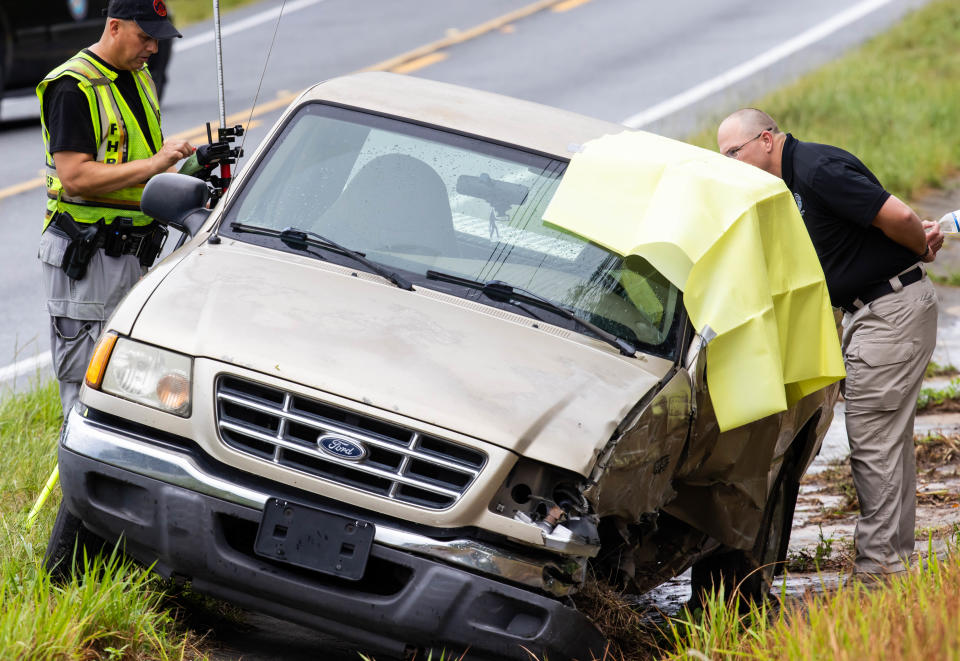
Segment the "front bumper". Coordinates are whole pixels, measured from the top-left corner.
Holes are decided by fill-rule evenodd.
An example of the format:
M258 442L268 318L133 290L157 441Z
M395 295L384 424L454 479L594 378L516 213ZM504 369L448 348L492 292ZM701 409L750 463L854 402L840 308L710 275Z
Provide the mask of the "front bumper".
M110 541L123 536L126 553L161 573L190 580L195 589L252 609L274 614L357 642L379 652L401 653L406 645L471 649L472 654L497 658L529 659L521 646L554 659L600 657L604 643L602 636L581 614L551 598L446 564L452 562L515 582L545 581L544 566L469 539L439 540L378 524L368 569L361 581L349 582L258 557L252 549L265 501L273 494L261 489L244 487L211 474L189 456L132 432L90 420L73 410L64 429L59 457L62 485L66 506L89 528ZM444 552L445 563L423 556L432 550Z

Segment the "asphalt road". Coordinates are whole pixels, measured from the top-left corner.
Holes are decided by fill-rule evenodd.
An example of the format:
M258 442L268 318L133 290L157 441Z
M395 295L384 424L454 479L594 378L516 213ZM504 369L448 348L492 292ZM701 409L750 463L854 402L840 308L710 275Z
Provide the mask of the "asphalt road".
M379 65L416 48L445 39L450 43L402 64L400 71L524 98L679 137L863 41L927 0L808 0L803 3L742 0L675 0L667 4L629 0L565 0L531 13L531 0L485 0L481 2L417 1L416 6L384 0L287 0L285 15L273 37L280 0L268 0L227 15L224 24L226 103L230 123L246 122L259 86L258 108L244 147L251 153L292 94L322 79ZM0 259L0 384L9 387L14 376L21 382L48 363L48 335L35 250L44 198L38 179L43 162L35 99L27 98L4 101L0 128ZM172 60L164 111L165 132L202 140L204 122L218 118L214 48L210 25L197 25L184 29ZM527 15L489 25L491 20L517 12Z
M488 0L469 2L431 0L403 3L387 0L287 0L285 16L274 33L280 0L267 0L228 15L224 22L226 104L231 123L246 122L259 87L259 99L244 147L251 153L292 94L319 80L371 67L390 68L415 75L495 91L679 137L832 58L882 30L927 0L808 0L804 2L736 0L676 0L666 3L631 0L563 0L530 12L532 0ZM36 100L27 98L4 101L0 117L0 232L0 390L18 386L48 364L47 320L40 290L36 246L45 196L37 181L43 164ZM165 132L202 140L202 123L218 119L214 48L209 24L185 28L172 59L164 108ZM405 62L393 59L427 44L437 44Z

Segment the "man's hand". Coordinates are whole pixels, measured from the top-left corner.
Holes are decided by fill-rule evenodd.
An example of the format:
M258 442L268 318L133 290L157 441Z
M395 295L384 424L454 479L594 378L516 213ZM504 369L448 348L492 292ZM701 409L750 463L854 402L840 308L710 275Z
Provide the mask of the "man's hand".
M926 236L927 244L930 250L929 254L924 261L930 262L934 261L936 255L943 244L944 236L937 222L923 220L922 223Z
M175 139L168 139L163 144L159 152L152 157L157 167L156 173L167 171L179 161L192 155L195 150L187 141Z
M180 160L190 156L195 149L186 141L172 139L165 141L159 152L149 158L136 160L118 164L106 164L97 162L92 154L66 151L58 152L53 155L56 170L66 193L72 196L90 197L101 196L131 186L144 183L155 175L169 170Z

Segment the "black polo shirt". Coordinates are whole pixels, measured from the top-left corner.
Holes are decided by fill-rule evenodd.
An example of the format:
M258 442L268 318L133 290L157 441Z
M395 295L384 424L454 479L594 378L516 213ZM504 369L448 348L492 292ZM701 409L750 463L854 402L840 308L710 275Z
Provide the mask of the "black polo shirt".
M888 237L872 223L880 209L890 196L870 170L858 159L847 151L828 145L798 141L787 133L782 155L782 175L787 186L793 193L823 269L833 306L848 305L870 286L888 280L919 260L916 254Z
M84 92L80 89L76 80L70 76L63 76L50 84L44 94L43 112L45 124L50 135L50 154L62 151L72 151L97 156L97 143L88 101ZM154 144L151 136L144 106L140 98L138 88L132 72L125 70L117 70L87 48L83 51L110 70L118 74L114 84L130 108L149 144L153 146L154 153L159 150L159 146Z

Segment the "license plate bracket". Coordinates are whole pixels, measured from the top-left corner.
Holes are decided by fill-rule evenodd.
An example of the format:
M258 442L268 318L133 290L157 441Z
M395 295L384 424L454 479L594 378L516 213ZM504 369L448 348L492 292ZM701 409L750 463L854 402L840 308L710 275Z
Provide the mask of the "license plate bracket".
M255 552L261 556L308 569L350 580L359 580L363 576L369 556L376 528L372 523L277 498L270 498L266 503L254 547Z

